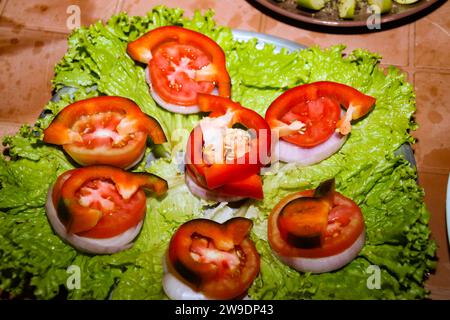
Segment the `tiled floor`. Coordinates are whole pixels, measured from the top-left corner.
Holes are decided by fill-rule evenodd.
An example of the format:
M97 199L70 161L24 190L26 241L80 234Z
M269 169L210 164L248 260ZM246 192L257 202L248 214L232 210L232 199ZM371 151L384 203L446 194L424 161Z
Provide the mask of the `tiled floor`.
M442 242L447 240L446 232L445 217L445 196L444 192L437 192L437 190L446 190L448 175L423 172L419 172L419 184L423 186L426 192L425 199L429 210L432 213L430 223L432 230L432 237L438 241L439 246L437 254L440 260L437 266L436 274L432 275L427 283L427 287L432 293L431 297L435 299L450 299L450 263L448 246L447 246Z
M53 66L63 55L66 49L66 38L70 31L67 23L74 11L72 5L79 5L81 25L87 25L99 20L104 20L121 10L140 16L156 5L163 3L171 7L182 7L189 16L197 9L215 8L218 23L236 28L264 32L296 41L303 44L327 46L339 43L347 44L349 50L356 48L365 48L383 55L383 65L393 64L401 68L415 85L417 93L417 120L421 128L414 133L418 140L415 149L421 184L426 190L426 202L432 214L431 226L434 238L438 241L440 248L438 253L440 261L437 273L431 277L428 286L432 291L432 298L450 298L450 271L449 254L444 224L446 183L450 167L450 86L450 3L448 2L429 15L412 24L374 34L354 35L336 35L303 30L278 21L258 11L249 2L242 0L227 1L215 0L29 0L0 0L0 136L13 132L24 122L33 122L50 96L50 81L53 76Z

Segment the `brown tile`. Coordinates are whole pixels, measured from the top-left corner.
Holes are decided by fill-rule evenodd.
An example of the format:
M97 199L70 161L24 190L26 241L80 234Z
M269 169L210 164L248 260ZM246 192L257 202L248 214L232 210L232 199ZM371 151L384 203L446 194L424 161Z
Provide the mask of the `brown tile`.
M6 4L7 0L0 0L0 15L1 15L4 8Z
M261 31L266 33L292 40L307 46L318 45L324 47L339 44L344 44L347 46L346 53L358 48L363 48L373 52L377 52L383 56L383 64L391 64L400 66L404 66L408 65L409 25L398 28L380 32L368 34L329 34L305 30L286 24L267 16L264 16Z
M437 250L438 262L436 272L430 277L426 284L427 288L431 291L431 299L450 299L450 269L449 250L445 219L445 204L448 175L441 174L419 173L419 184L424 187L425 193L425 200L427 207L431 214L430 225L432 232L432 238L438 243L438 252Z
M450 3L448 1L435 11L416 22L415 60L415 65L419 66L436 67L440 68L444 67L450 69L450 61L449 57L450 47Z
M1 25L23 26L33 29L70 33L70 29L67 26L67 22L71 15L72 11L67 12L72 4L80 7L80 15L81 25L89 25L100 19L106 20L117 10L118 0L52 0L48 1L42 0L14 0L6 3L1 19Z
M423 72L415 72L415 85L417 100L417 109L416 120L419 125L419 129L412 134L418 139L418 143L414 146L416 158L419 168L429 171L445 173L450 171L450 120L449 116L450 112L450 92L448 89L448 83L450 83L450 74Z
M0 74L0 121L16 122L21 123L26 122L30 123L34 121L51 95L51 84L50 82L53 77L53 72L54 66L64 54L66 50L66 37L63 35L40 31L21 30L20 32L14 34L10 28L0 27L0 47L1 51L0 70L3 70Z
M220 25L228 26L232 28L236 28L248 30L257 31L259 27L262 14L253 8L249 3L244 0L225 1L221 0L186 0L182 1L176 0L168 0L164 1L156 0L124 0L123 3L122 10L127 12L132 15L143 15L157 5L164 4L169 7L179 7L185 10L185 14L188 16L192 16L193 12L198 9L204 10L209 9L214 9L216 22Z
M11 135L17 133L19 129L22 125L21 123L6 122L0 121L0 143L2 139L2 138L7 135ZM2 148L1 144L0 146L0 150Z

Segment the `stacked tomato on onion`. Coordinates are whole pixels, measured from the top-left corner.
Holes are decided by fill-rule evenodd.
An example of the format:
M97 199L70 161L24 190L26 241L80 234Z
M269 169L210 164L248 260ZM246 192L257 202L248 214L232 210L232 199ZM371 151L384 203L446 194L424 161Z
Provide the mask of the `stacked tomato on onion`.
M299 271L317 273L328 272L339 269L353 260L359 253L365 243L365 228L361 210L355 202L334 190L334 180L330 180L323 183L315 190L308 190L289 195L280 201L271 212L268 222L268 240L271 247L280 260Z
M215 94L225 97L230 97L230 79L226 68L224 52L216 42L205 35L191 30L176 26L166 26L157 28L147 33L136 40L128 44L127 52L135 60L147 64L146 75L152 97L162 107L172 112L187 114L196 113L200 111L197 104L197 93Z
M376 102L375 98L364 94L349 86L334 82L322 81L303 85L287 90L272 103L266 112L265 118L272 130L278 133L279 140L274 149L278 151L278 159L285 162L293 162L305 166L314 164L327 158L339 150L342 146L351 130L351 121L362 117L368 113ZM345 115L341 109L341 105L346 109Z
M209 112L209 116L202 119L199 124L191 133L188 141L185 161L186 165L186 183L193 194L206 200L233 202L246 198L263 199L262 181L259 175L261 167L269 162L271 143L271 137L270 128L262 117L254 111L243 107L239 104L226 98L203 94L198 94L198 103L200 110L204 112Z
M70 170L60 175L54 185L49 188L46 206L47 215L56 233L67 242L79 250L90 253L99 254L111 254L129 248L140 231L146 211L146 197L145 190L157 196L163 195L167 190L167 185L166 181L154 175L145 173L130 173L118 168L107 166L91 166Z
M159 123L153 118L143 113L134 102L126 98L110 96L101 96L76 102L66 107L57 115L48 128L44 130L44 142L59 145L78 163L84 166L97 164L110 165L122 168L129 168L135 166L143 157L146 148L148 136L156 144L166 143L166 137Z
M156 145L166 141L165 134L156 120L142 112L133 101L120 97L104 96L78 101L64 108L44 131L44 142L60 145L79 164L87 167L70 170L59 176L55 184L50 186L46 206L48 218L56 233L67 242L79 250L96 254L109 254L129 248L140 231L146 211L146 196L144 190L150 191L158 197L167 191L167 182L156 176L144 173L129 173L121 169L135 166L143 157L149 136Z
M165 273L163 281L163 289L171 299L180 300L235 299L243 297L259 272L260 264L260 258L253 242L249 238L249 234L252 227L252 221L245 218L233 218L222 224L206 219L197 219L187 222L180 226L171 239L165 263Z

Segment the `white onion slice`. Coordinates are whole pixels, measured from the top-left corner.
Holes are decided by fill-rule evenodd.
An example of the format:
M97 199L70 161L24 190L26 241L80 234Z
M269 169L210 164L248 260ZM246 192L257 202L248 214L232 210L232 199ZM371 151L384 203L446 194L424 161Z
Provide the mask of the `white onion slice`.
M163 279L163 287L164 291L169 298L173 300L212 300L204 295L203 293L194 290L183 282L170 272L165 272Z
M230 195L221 192L217 192L213 190L209 190L199 185L191 178L187 172L185 174L185 181L187 186L191 192L191 193L200 198L205 200L221 202L232 202L239 201L245 198L245 197Z
M200 109L198 105L184 106L182 106L166 102L159 96L153 88L149 73L148 66L145 70L145 77L150 89L150 93L152 97L158 105L167 110L174 113L187 114L192 114L199 113ZM215 87L211 93L213 95L218 95L218 91Z
M322 161L334 154L340 149L345 142L347 137L335 132L328 140L312 148L304 148L280 139L278 141L274 146L275 157L283 162L294 163L304 166L308 166Z
M347 264L357 257L359 253L363 247L365 242L365 230L361 234L353 244L348 248L342 252L332 256L326 257L316 258L294 257L289 257L283 256L276 254L281 261L286 264L299 271L304 272L319 273L330 272L339 269Z
M206 297L203 293L193 290L192 288L176 277L173 273L168 270L167 263L167 252L162 259L163 270L164 274L162 283L164 291L168 297L172 300L212 300Z
M133 241L139 233L143 224L143 219L135 226L114 237L101 239L83 237L73 234L67 232L66 228L59 219L56 208L54 206L52 197L53 191L53 186L51 186L48 191L47 197L46 208L47 216L56 234L57 234L66 242L77 249L84 252L94 254L112 254L132 247Z

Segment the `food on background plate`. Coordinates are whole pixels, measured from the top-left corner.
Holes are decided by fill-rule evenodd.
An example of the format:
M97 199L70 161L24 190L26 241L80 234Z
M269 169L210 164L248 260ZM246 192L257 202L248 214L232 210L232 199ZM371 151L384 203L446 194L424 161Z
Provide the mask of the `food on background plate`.
M400 155L393 154L403 143L413 142L409 132L417 127L412 118L415 109L413 88L395 66L385 69L379 67L380 55L357 49L345 56L342 45L324 49L313 47L297 51L277 50L271 45L260 46L256 40L239 41L229 28L216 25L209 10L203 15L198 12L191 18L183 17L182 10L159 6L144 16L131 17L124 13L114 16L107 22L77 29L70 35L68 51L56 68L53 83L55 90L65 87L77 88L75 92L61 94L59 100L49 102L34 126L24 126L16 135L3 138L7 154L0 157L0 280L2 295L8 298L129 299L165 299L162 261L175 230L186 221L205 217L205 212L215 205L193 195L184 182L185 177L177 160L152 153L149 161L141 161L133 171L144 171L164 178L170 187L164 197L147 197L148 218L144 219L141 231L130 249L112 255L87 255L74 249L55 234L46 216L45 205L49 186L63 173L75 167L61 149L42 143L42 132L62 109L76 101L103 95L126 97L136 102L143 112L154 117L164 129L169 141L161 147L170 152L176 151L178 129L179 145L184 147L191 131L200 121L200 115L182 115L169 112L159 107L151 97L145 79L145 66L137 63L126 54L126 46L150 30L167 25L177 25L203 33L218 43L226 54L228 71L233 82L232 91L233 100L263 116L270 103L286 90L302 84L327 80L345 84L377 99L377 106L369 114L352 124L352 132L340 150L321 162L309 167L281 163L278 171L263 176L264 199L245 202L239 209L222 203L214 217L229 218L229 213L252 219L253 225L250 236L260 256L260 271L246 293L252 300L267 299L422 299L429 293L423 285L427 275L435 266L435 243L430 239L429 216L423 201L423 190L417 185L415 169ZM267 239L267 219L272 209L289 193L313 188L335 176L337 191L358 205L364 217L366 242L358 256L339 270L317 274L298 272L281 262L272 251ZM67 267L80 266L81 289L64 290L67 280ZM380 290L369 289L366 284L373 265L378 266L382 281Z
M393 7L393 0L368 0L370 1L353 0L333 0L329 1L321 0L276 0L284 9L284 3L288 6L292 6L296 4L299 8L303 8L317 12L316 15L334 17L335 15L341 19L355 19L360 16L364 16L366 10L369 15L369 13L372 12L383 14L391 12ZM421 0L394 0L397 3L401 5L407 5L415 3ZM393 12L399 11L397 7Z
M146 195L144 190L151 191L154 196L161 196L167 192L167 181L149 173L129 173L118 168L105 166L91 166L67 171L60 175L54 185L50 186L47 197L46 208L48 219L54 230L62 239L80 251L97 254L109 254L118 252L129 248L133 245L133 241L140 232L146 212Z
M321 273L334 271L343 267L357 257L364 245L365 237L364 220L360 209L356 203L350 199L335 191L334 180L329 180L319 185L318 189L298 192L285 197L273 209L268 219L268 240L272 249L279 259L296 270L304 272Z
M148 64L146 71L146 77L153 99L162 107L172 112L185 114L198 113L197 97L198 93L216 94L223 97L230 97L230 79L226 69L225 54L221 48L216 42L205 35L191 30L176 26L166 26L152 30L134 41L128 44L127 52L134 59L142 63Z
M198 94L198 104L201 111L209 113L208 117L203 118L190 134L186 150L186 183L193 194L206 200L222 201L231 202L241 200L248 197L258 199L263 199L262 179L259 175L261 167L270 162L271 136L270 128L264 119L256 112L226 98L210 95Z
M260 266L260 257L253 242L249 237L253 223L250 219L242 218L233 218L221 224L211 220L203 219L196 219L186 222L177 229L170 242L165 263L165 274L163 280L163 287L165 292L171 299L184 300L234 299L243 298L259 272Z
M351 130L351 121L365 116L374 106L376 99L364 94L349 86L335 82L321 81L301 85L286 91L271 103L265 114L265 118L271 129L275 131L278 137L274 150L278 152L278 158L285 162L292 162L305 166L314 164L327 158L339 150L342 146ZM342 105L346 110L345 115L341 110Z
M84 166L99 164L116 166L122 168L132 168L143 158L147 144L147 137L150 137L154 144L160 144L166 142L166 137L159 123L153 118L145 114L132 100L120 97L110 96L102 96L79 101L67 106L57 115L49 126L44 131L43 142L60 145L74 161Z

